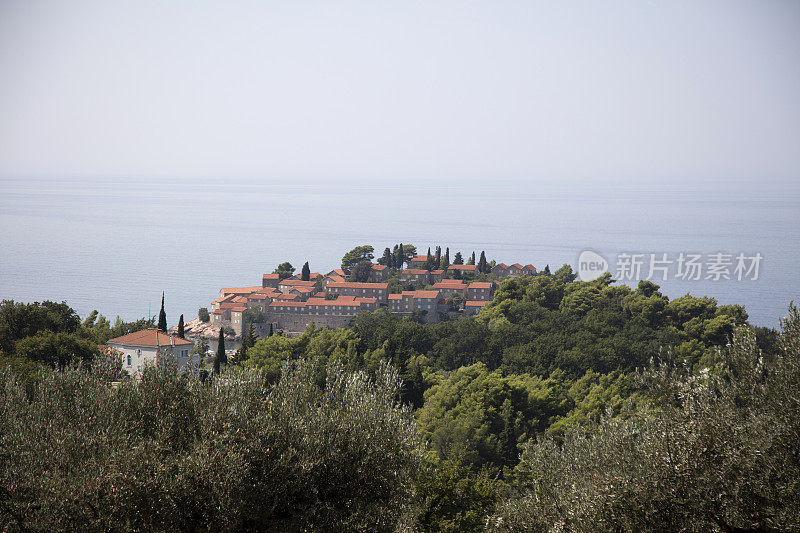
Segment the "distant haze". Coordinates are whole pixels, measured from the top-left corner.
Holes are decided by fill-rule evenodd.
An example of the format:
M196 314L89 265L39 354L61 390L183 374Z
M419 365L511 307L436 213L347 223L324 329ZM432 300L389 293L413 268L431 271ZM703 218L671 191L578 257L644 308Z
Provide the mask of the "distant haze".
M800 178L800 6L798 1L582 2L184 2L154 1L108 2L4 0L0 8L0 177L221 177L284 179L459 179L663 181L669 179L782 181Z

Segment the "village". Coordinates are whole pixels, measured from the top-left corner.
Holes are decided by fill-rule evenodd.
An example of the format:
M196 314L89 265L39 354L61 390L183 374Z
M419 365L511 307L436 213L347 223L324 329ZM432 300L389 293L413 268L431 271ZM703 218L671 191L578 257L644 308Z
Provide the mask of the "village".
M483 273L476 264L454 264L441 268L430 268L431 259L429 255L415 255L406 261L407 268L395 269L383 264L370 263L367 282L350 281L352 273L341 268L324 273L310 273L305 281L301 273L284 278L280 273L264 273L259 286L221 288L217 299L210 303L208 325L217 331L222 330L238 340L253 326L256 335L263 336L278 332L288 335L299 335L312 322L318 327L340 328L346 326L359 313L384 308L397 317L414 317L423 323L434 323L456 316L474 315L491 300L501 280L536 274L536 269L531 265L497 263L486 266Z

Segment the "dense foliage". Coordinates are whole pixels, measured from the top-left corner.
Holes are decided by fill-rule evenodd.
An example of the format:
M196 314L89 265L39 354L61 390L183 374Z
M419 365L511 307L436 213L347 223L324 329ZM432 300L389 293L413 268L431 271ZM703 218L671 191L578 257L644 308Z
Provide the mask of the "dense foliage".
M421 466L420 443L409 411L398 405L395 393L401 384L396 372L384 364L372 376L347 372L339 365L323 367L304 361L286 368L276 385L268 388L257 373L235 370L203 384L191 374L179 374L173 369L146 368L140 382L127 382L114 389L102 373L71 368L46 374L30 399L12 371L0 369L0 519L0 531L126 530L131 531L222 530L304 530L391 531L412 518L413 484Z
M287 368L302 368L320 395L328 389L324 369L333 367L343 381L351 376L382 389L388 371L394 376L387 400L412 429L407 437L409 463L396 494L374 489L379 500L344 529L390 529L396 527L433 531L527 530L760 530L797 528L797 520L780 509L798 503L787 495L799 487L795 441L800 408L783 400L797 390L798 340L796 310L782 335L769 328L750 328L744 308L690 295L670 300L651 282L641 282L636 289L615 285L608 275L592 282L577 282L570 266L550 272L549 266L536 276L503 281L493 300L477 316L424 324L421 315L399 320L384 309L357 316L347 328L332 330L311 325L298 338L278 334L259 339L247 335L232 368L219 360L221 374L212 383L257 382L266 396L285 385ZM288 506L297 498L304 510L288 509L255 524L234 513L217 522L205 515L190 524L221 528L330 528L345 515L314 515L309 509L328 504L304 500L278 482L267 495ZM43 308L16 310L35 313L40 324L67 324L74 329L4 329L0 312L0 347L5 335L31 354L23 339L45 332L74 335L101 343L110 326L94 313L81 325L70 309L49 303ZM360 480L366 467L357 457L392 453L382 444L370 440L336 452L344 457L314 462L304 474L318 484L314 491L328 492L329 474ZM252 385L234 387L226 396L204 396L206 388L188 378L194 404L219 411L218 401L236 402ZM238 500L242 488L228 487L225 496L198 496L198 506L255 505L255 499ZM223 446L241 462L225 468L245 468L250 443L233 436ZM350 254L351 275L369 275L361 259L373 250L355 248ZM412 245L397 245L382 257L391 265L407 261ZM333 436L314 433L323 443L308 453L323 454L324 444L337 442ZM450 250L438 248L431 261L448 261ZM199 407L185 416L206 423ZM308 452L297 443L293 462ZM232 478L231 483L250 483L250 478ZM58 354L59 347L50 344L47 353ZM238 428L250 440L251 427ZM170 523L177 529L189 528L179 521ZM482 252L479 263L491 270ZM482 272L480 279L492 279L492 273ZM58 374L48 373L47 387ZM52 366L69 367L70 359ZM180 468L167 460L171 472Z
M489 523L492 531L664 531L800 531L800 396L800 317L794 308L786 324L777 354L765 354L757 347L753 331L742 328L702 375L693 374L670 357L640 376L653 402L653 409L640 411L627 420L605 418L602 422L568 434L562 444L550 438L541 438L527 447L519 467L518 497L502 507Z

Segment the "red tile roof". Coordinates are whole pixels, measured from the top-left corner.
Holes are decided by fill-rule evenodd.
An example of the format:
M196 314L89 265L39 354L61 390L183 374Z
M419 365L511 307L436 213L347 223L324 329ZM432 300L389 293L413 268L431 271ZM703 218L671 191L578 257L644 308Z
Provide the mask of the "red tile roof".
M237 296L231 300L232 302L239 303L245 302L247 301L247 297L241 296Z
M389 294L388 297L389 300L401 300L402 298L402 294Z
M243 312L247 309L246 308L245 306L238 306L231 308L232 313L233 312Z
M402 274L421 275L426 275L430 272L428 270L420 269L404 269L403 271L402 269Z
M262 289L262 287L249 287L227 288L222 288L223 295L232 294L243 294L247 295L258 291Z
M370 283L348 282L332 282L327 284L327 288L344 288L367 289L388 289L388 283Z
M437 270L433 270L432 269L431 274L443 274L445 272L444 269L438 269Z
M379 271L385 270L388 267L385 265L377 264L373 264L371 268L372 270Z
M142 346L159 346L182 345L193 345L192 341L186 340L179 337L167 334L157 329L146 329L108 340L108 343L128 344Z
M287 279L281 281L278 285L297 287L301 286L312 287L315 285L315 281L310 280L308 281L304 281L297 279Z
M423 261L427 261L427 255L415 255L417 256L413 256L409 261L410 262L416 262Z
M329 272L325 275L338 275L344 277L345 277L349 274L344 270L340 269L336 269Z
M276 296L275 295L275 300L284 301L288 301L295 300L299 297L295 294L280 294Z
M308 305L327 306L343 306L356 307L360 306L361 302L356 300L345 300L341 301L338 299L334 300L330 300L323 298L311 298L306 302Z
M468 286L460 280L455 280L445 279L447 280L442 280L438 282L433 285L434 289L435 288L462 289Z
M411 292L414 299L434 299L438 298L440 294L438 290L430 290L426 291L407 291Z
M501 267L499 268L505 269L509 267L505 264L503 263L497 263L494 268Z
M275 273L265 273L264 275L263 273L262 279L271 279L269 280L275 279L279 279L279 274Z
M478 289L483 288L488 289L492 287L492 283L490 282L473 282L467 287L473 289Z
M346 278L342 276L337 275L333 274L335 275L329 275L325 277L329 279L333 282L345 282Z
M451 265L447 268L450 270L474 271L476 271L478 266L474 265Z
M257 293L250 295L247 300L265 300L269 298L270 297L266 294L262 293Z
M356 301L363 303L369 303L369 304L373 303L377 303L377 298L371 297L356 297Z
M212 311L212 314L224 314L224 310L220 309L219 309Z
M464 306L471 307L481 307L485 306L488 302L486 301L466 301Z

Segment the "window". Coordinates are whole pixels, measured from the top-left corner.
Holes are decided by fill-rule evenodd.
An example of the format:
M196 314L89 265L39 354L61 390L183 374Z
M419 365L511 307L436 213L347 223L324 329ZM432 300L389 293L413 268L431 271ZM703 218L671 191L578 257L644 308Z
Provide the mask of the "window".
M141 349L137 349L137 357L141 357Z
M132 364L132 358L130 354L128 354L127 357L127 366L131 366Z

